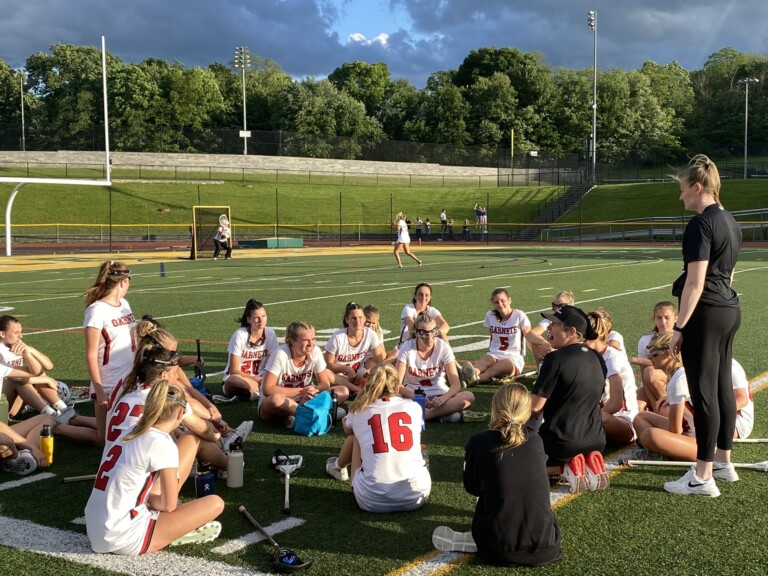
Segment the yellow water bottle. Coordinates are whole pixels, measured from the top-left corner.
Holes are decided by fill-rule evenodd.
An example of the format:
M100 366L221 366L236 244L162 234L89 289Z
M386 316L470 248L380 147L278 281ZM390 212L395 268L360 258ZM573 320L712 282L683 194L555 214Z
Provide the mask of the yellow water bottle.
M46 459L46 463L50 466L53 462L54 440L51 425L43 425L43 426L40 438L40 449Z

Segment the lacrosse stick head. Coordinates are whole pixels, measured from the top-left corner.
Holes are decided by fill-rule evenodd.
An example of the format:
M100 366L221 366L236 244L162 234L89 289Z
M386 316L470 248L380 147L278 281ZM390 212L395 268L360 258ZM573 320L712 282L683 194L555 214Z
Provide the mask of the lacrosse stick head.
M291 572L303 570L309 568L313 563L313 559L304 560L293 551L290 549L281 547L274 550L274 554L273 565L277 571L286 572Z

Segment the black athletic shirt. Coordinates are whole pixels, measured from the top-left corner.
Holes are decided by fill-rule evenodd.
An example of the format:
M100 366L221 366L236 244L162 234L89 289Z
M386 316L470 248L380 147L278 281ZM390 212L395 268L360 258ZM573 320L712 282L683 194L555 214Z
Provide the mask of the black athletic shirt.
M702 213L693 217L686 226L683 238L683 250L684 270L680 286L684 285L689 263L700 261L708 261L704 288L699 302L706 305L717 306L736 307L739 303L736 293L731 287L731 274L736 265L742 241L742 233L733 216L718 204L711 204Z
M550 504L550 488L545 466L546 458L541 439L534 431L526 430L529 439L521 446L501 451L502 435L496 430L487 430L471 437L465 447L464 485L467 492L478 497L472 523L472 533L478 549L478 554L484 561L500 565L540 566L562 558L559 529Z
M533 386L532 392L548 399L543 409L544 421L539 430L546 452L550 459L549 464L564 463L577 454L604 449L606 440L602 424L599 404L604 388L607 371L605 363L601 356L582 343L575 343L549 353L544 357L538 378Z

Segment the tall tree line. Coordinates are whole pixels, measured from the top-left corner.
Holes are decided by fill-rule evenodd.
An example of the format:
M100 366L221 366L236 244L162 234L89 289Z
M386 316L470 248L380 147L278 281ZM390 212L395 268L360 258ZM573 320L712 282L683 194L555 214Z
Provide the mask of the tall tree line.
M294 152L319 157L334 155L354 158L359 151L353 144L331 151L328 136L345 142L389 140L478 147L493 155L498 148L509 148L513 131L516 151L543 150L560 153L584 153L591 126L592 70L552 69L540 53L523 53L513 48L480 48L469 53L457 69L434 72L420 91L402 79L393 79L385 63L345 62L323 79L294 80L269 59L254 57L245 77L249 130L280 131L305 136ZM639 70L610 69L598 71L598 151L600 162L622 162L631 157L653 161L677 159L691 150L738 157L743 150L744 86L738 80L749 77L761 81L750 89L750 142L768 144L768 57L725 48L711 55L701 70L687 71L676 62L660 64L647 60ZM238 130L242 125L242 78L232 63L214 63L204 69L153 58L137 63L126 63L107 53L112 149L126 151L197 151L201 141L216 141L221 130ZM17 150L21 124L20 85L22 81L28 149L97 149L102 146L101 53L95 48L56 43L48 53L37 53L27 58L24 76L0 60L0 146Z

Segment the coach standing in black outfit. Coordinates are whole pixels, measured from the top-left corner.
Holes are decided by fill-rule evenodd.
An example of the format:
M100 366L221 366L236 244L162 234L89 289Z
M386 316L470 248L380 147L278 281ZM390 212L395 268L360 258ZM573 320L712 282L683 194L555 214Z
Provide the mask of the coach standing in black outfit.
M697 447L697 463L681 479L663 485L666 491L678 494L690 494L717 497L720 493L714 479L735 482L739 478L730 460L736 417L736 408L731 378L733 340L742 320L738 297L732 287L733 276L742 242L741 231L733 216L720 205L720 177L716 166L707 156L697 155L679 175L680 197L686 209L698 212L687 224L683 239L684 272L673 284L673 295L679 297L679 315L671 343L674 352L680 351L692 399Z

